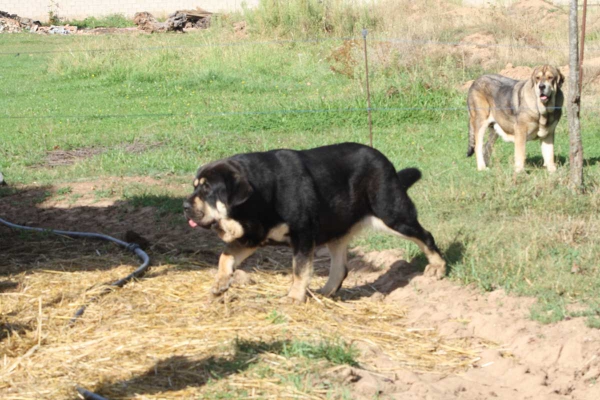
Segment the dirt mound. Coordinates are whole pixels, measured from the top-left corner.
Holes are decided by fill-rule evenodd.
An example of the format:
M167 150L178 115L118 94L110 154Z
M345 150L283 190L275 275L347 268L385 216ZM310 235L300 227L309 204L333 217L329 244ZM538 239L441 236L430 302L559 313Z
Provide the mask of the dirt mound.
M459 287L448 281L432 281L423 277L405 261L398 257L402 253L387 251L361 254L351 264L362 264L368 259L380 268L378 275L390 284L394 281L396 287L383 301L407 307L409 326L407 330L436 330L444 337L462 338L471 342L478 340L489 347L482 350L473 368L460 375L437 375L402 370L383 356L377 365L381 370L390 369L395 370L384 376L348 366L343 372L347 380L356 390L358 400L379 394L385 397L403 399L482 399L487 398L510 399L597 399L600 394L600 385L595 384L600 377L600 331L586 327L582 319L565 321L551 325L541 325L528 319L530 307L536 302L531 298L511 297L501 289L487 294L471 288ZM371 282L375 272L364 267L352 271L348 278L359 282L364 278Z
M515 2L512 6L512 8L523 12L532 13L538 13L541 11L555 11L558 9L554 5L547 2L543 0L522 0Z
M513 4L510 9L517 13L535 16L532 20L532 23L541 26L553 26L551 24L558 26L568 23L568 12L552 4L542 0L522 0Z
M483 32L469 35L462 39L458 45L458 49L464 52L465 58L465 64L469 66L479 65L486 69L493 65L497 42L493 35L488 33Z
M584 59L583 72L583 88L588 90L597 91L600 87L600 57L597 57L589 59ZM533 67L523 66L513 66L510 62L498 73L500 74L514 79L521 80L528 79L531 75L533 71ZM568 65L558 67L565 78L565 81L563 85L563 91L566 97L568 86L568 78L570 69ZM469 86L472 81L468 82Z
M529 78L533 72L533 68L526 66L518 66L516 67L509 63L498 73L501 75L506 76L513 79L519 80L523 80Z

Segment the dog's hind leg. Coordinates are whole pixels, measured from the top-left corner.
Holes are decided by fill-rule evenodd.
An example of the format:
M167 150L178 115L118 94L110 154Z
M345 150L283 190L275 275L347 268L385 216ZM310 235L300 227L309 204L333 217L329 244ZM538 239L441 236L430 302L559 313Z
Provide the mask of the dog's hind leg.
M493 150L493 147L498 137L498 135L494 130L490 128L488 133L488 139L486 143L485 142L484 153L484 161L487 167L488 166L489 166Z
M217 296L227 291L231 284L234 270L238 266L247 258L253 254L256 250L256 248L250 248L239 245L236 241L228 244L219 259L218 270L214 285L211 289L211 293L216 296Z
M327 244L331 257L330 271L328 279L325 285L319 292L325 296L330 297L338 291L347 275L347 251L349 239L345 237Z
M487 165L485 160L484 151L484 144L485 132L489 127L489 123L486 121L477 121L479 122L474 124L475 132L475 152L477 164L478 171L487 170Z
M440 252L431 233L424 229L419 223L416 218L406 221L394 222L396 221L385 221L375 217L373 221L373 226L378 230L393 234L416 243L423 252L428 260L428 264L424 272L424 276L434 277L441 280L446 274L446 262L442 257Z
M446 274L446 263L442 257L439 250L436 245L433 236L416 221L410 224L400 224L396 226L394 230L398 232L403 237L417 244L428 260L428 264L424 271L424 276L434 277L437 279L442 279Z

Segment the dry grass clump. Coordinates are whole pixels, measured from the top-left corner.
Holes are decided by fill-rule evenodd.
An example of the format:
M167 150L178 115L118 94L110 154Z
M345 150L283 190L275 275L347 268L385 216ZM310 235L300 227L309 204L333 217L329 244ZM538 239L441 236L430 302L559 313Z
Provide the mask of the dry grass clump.
M454 83L471 75L486 72L497 72L508 63L515 65L533 65L545 63L564 66L568 60L567 41L568 13L562 9L541 1L523 1L508 5L496 5L488 7L474 7L462 6L458 1L432 0L417 2L402 0L378 2L371 11L379 22L375 40L380 49L373 51L372 63L381 68L418 74L431 70L444 75L438 78Z
M3 335L0 339L0 396L4 399L25 399L36 398L73 399L75 385L80 385L109 398L208 398L218 392L266 398L337 398L331 383L323 383L336 364L353 364L380 373L401 369L450 373L463 371L477 358L477 346L464 340L443 340L432 330L411 329L404 321L405 310L398 305L353 293L355 300L337 301L313 296L306 305L292 306L279 304L279 299L290 285L289 268L274 265L275 261L251 263L252 273L238 272L244 285L236 285L219 301L208 301L215 268L195 259L181 258L153 268L145 278L106 295L90 305L81 319L70 328L68 323L75 310L100 287L85 291L95 283L107 282L130 273L132 267L121 263L118 249L101 257L108 269L97 268L97 260L87 269L85 258L69 267L59 257L15 278L19 285L0 294ZM316 276L311 286L320 287L326 278Z

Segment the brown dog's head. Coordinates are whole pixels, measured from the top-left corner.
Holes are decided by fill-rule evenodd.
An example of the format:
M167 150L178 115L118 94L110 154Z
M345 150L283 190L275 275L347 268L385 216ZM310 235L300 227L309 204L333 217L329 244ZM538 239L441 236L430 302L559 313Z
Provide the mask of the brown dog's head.
M548 65L535 67L531 77L531 83L538 97L543 104L546 104L560 89L564 81L564 77L558 68Z
M190 197L183 202L184 213L189 222L190 226L208 228L227 218L231 209L247 201L253 192L253 188L238 165L230 160L218 161L199 168L194 181L194 191Z

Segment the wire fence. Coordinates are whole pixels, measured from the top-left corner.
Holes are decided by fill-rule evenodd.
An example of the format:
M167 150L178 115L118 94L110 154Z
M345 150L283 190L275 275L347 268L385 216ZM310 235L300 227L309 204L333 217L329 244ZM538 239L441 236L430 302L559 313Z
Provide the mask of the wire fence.
M525 107L514 108L510 107L500 107L470 108L466 105L462 107L366 107L318 109L281 109L254 111L190 112L184 113L146 113L124 114L67 114L45 115L21 115L17 116L9 115L0 115L0 120L24 120L81 119L99 120L106 119L163 118L184 118L219 117L251 116L270 115L303 114L342 113L385 112L427 111L438 112L444 111L461 112L468 112L471 110L502 110L515 112L521 110L537 110L537 109ZM600 105L596 106L582 106L581 110L600 110ZM553 110L566 109L566 107L547 107L549 111Z
M64 119L117 119L140 118L171 118L175 117L184 118L217 117L286 114L299 114L377 112L428 111L467 112L469 109L466 105L462 107L363 107L307 109L286 109L264 110L195 112L181 113L171 113L95 114L17 115L0 114L0 120L22 120L29 119L33 120ZM26 54L34 55L70 53L81 53L124 52L178 50L198 48L215 48L241 46L259 46L355 41L357 43L362 42L363 37L327 37L325 38L317 38L286 40L270 40L254 41L246 40L231 42L209 42L184 45L164 46L118 47L94 49L78 49L70 48L50 50L33 50L21 49L17 51L0 52L0 56L20 56ZM568 51L568 46L541 46L521 44L484 44L471 42L457 41L418 40L399 38L375 38L369 39L369 44L384 43L401 44L411 46L422 46L426 45L485 48L532 49L543 50L561 50ZM600 109L600 105L581 107L586 110L593 110ZM499 107L487 108L488 109L517 111L512 108ZM600 46L596 47L586 47L586 51L600 51ZM553 107L557 110L562 107Z
M358 36L351 36L349 37L333 37L281 40L263 40L259 41L245 40L222 42L208 42L183 45L163 46L121 47L116 47L92 49L77 49L69 48L50 50L29 50L25 48L13 51L4 51L0 52L0 56L18 56L24 54L44 54L109 52L122 51L147 51L176 50L200 48L215 48L228 47L251 46L281 45L315 43L357 41L362 41L363 38ZM524 49L547 50L563 50L568 53L568 45L553 46L522 44L482 43L473 42L457 41L419 40L402 38L375 38L368 41L371 43L381 43L400 44L412 46L426 46L424 45L463 47L492 48ZM600 51L600 46L586 46L586 52Z

